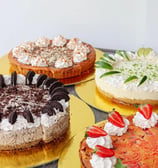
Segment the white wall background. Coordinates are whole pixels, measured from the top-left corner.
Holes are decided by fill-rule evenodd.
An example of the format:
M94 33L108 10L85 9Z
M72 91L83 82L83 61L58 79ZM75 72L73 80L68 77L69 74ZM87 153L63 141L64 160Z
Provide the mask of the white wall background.
M77 37L86 42L91 44L95 47L114 49L136 50L140 47L151 47L158 51L158 42L157 38L158 30L158 0L85 0L0 0L0 56L8 52L12 48L24 41L31 40L35 40L40 37L45 36L49 38L53 38L60 34L68 38Z

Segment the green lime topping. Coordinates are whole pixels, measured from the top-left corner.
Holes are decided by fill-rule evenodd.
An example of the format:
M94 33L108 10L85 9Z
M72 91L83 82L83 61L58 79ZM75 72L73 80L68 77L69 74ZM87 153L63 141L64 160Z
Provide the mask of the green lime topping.
M100 76L100 78L104 77L105 76L116 74L121 73L120 71L109 71L105 73Z
M143 76L138 85L139 86L143 84L147 79L147 76Z
M99 60L101 61L98 61L94 64L96 64L96 68L101 68L111 70L113 69L112 65L106 62Z
M125 83L130 82L130 81L138 79L138 77L136 76L131 76L127 78L124 82Z
M104 52L103 56L108 59L112 61L116 61L116 60L112 58L112 57L105 53Z
M139 48L137 52L137 55L140 56L148 56L149 54L152 50L152 48Z

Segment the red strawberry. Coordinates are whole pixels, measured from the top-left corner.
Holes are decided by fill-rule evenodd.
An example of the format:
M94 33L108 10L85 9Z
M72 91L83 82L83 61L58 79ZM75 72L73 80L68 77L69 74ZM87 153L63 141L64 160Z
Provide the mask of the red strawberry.
M110 122L114 125L120 127L124 127L125 125L125 124L122 117L117 111L114 111L110 113L108 117L109 122Z
M144 104L146 105L141 105L138 107L138 111L145 117L143 118L149 119L151 117L152 111L152 106L149 104Z
M96 126L92 126L88 128L85 135L87 137L88 136L89 137L96 138L102 136L106 136L107 134L107 132L100 128Z
M107 157L111 157L115 155L114 151L105 147L100 145L96 145L96 148L94 152L95 153L99 156L104 158Z

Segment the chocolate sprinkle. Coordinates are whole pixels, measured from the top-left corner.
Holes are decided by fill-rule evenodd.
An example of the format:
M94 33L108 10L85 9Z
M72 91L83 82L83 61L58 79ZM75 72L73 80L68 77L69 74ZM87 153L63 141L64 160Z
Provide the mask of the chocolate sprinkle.
M57 87L62 87L63 85L63 83L59 81L56 81L50 85L49 92L50 93Z
M35 123L34 122L34 120L32 115L30 111L29 110L25 110L23 113L24 118L28 121L27 122Z
M6 86L6 84L5 84L3 75L0 74L0 88L2 88Z
M53 78L48 78L44 81L43 86L46 86L47 88L53 83L57 81L57 79Z
M71 98L66 94L62 92L56 92L56 93L52 95L51 100L52 101L56 100L57 101L61 101L59 100L65 99L66 102Z
M11 85L16 86L17 82L17 74L15 70L13 73L12 71L11 78Z
M9 121L12 125L13 124L15 123L17 118L17 114L16 111L14 111L10 113L8 117L9 117Z
M42 85L43 81L46 80L47 76L48 75L42 74L38 76L37 81L36 87L40 87L38 86Z
M63 87L58 87L54 88L52 87L53 88L49 89L50 94L52 95L57 92L62 92L66 94L70 93ZM53 90L52 91L52 89L53 89Z
M33 78L35 74L35 72L33 71L29 71L26 76L26 79L25 84L27 85L31 85L32 83Z
M42 113L47 113L49 116L56 115L56 113L54 109L49 105L46 105L44 108L43 106Z
M63 112L63 110L64 112L63 107L59 102L55 101L50 101L49 104L51 107L56 109L60 111L61 112Z

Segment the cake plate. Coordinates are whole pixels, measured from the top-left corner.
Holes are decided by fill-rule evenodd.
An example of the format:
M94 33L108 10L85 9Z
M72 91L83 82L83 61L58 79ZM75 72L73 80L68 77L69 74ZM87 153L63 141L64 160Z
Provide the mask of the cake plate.
M63 148L68 141L81 130L86 127L90 125L94 124L95 121L93 113L91 109L82 101L76 97L72 95L70 95L70 126L69 130L67 134L64 138L62 142L57 144L51 143L44 145L39 145L38 147L34 147L29 150L25 151L5 152L0 152L0 163L1 167L6 168L12 168L19 167L17 168L24 167L30 167L39 165L47 163L54 160L58 159L60 154L63 149Z

